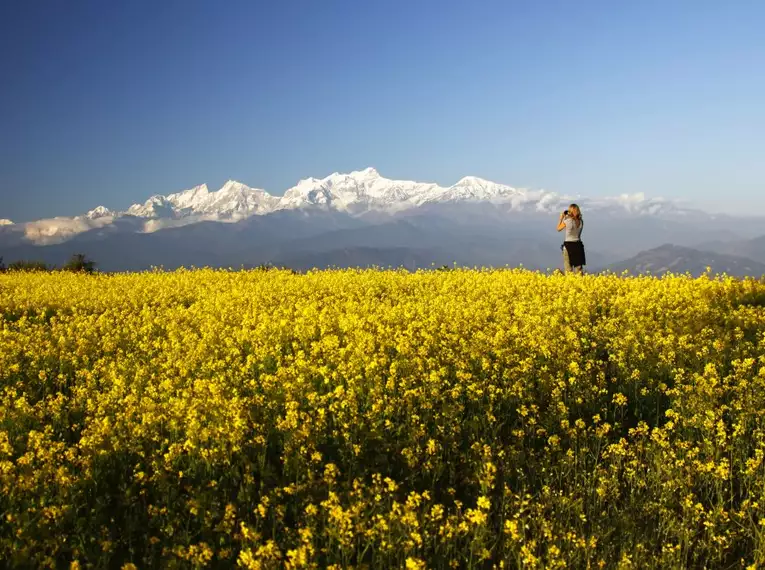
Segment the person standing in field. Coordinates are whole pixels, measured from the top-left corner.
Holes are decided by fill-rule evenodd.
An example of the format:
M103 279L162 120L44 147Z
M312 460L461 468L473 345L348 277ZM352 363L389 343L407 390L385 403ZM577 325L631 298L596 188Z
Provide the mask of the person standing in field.
M561 247L563 256L564 268L566 273L572 272L583 274L583 267L586 263L585 251L581 238L581 234L583 227L583 222L580 207L576 204L571 204L568 209L561 213L557 229L558 232L565 230L565 237L563 245Z

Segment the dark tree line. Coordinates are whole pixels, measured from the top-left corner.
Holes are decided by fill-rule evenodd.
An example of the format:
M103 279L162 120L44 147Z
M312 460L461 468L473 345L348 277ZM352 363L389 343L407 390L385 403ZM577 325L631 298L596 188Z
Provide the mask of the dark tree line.
M0 256L0 271L4 272L9 271L51 271L58 270L75 272L80 273L94 273L96 270L96 263L88 258L83 254L74 254L64 265L59 268L53 265L46 264L45 262L32 260L21 260L10 263L6 266L3 262L3 258Z

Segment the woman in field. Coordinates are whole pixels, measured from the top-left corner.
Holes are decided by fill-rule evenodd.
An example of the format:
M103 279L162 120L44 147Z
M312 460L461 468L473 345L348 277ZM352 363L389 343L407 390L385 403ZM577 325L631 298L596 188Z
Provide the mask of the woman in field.
M581 234L583 227L583 222L580 207L576 204L571 204L568 209L561 213L557 229L558 232L565 230L565 238L562 247L564 269L566 273L575 272L581 274L586 263L585 251L581 238Z

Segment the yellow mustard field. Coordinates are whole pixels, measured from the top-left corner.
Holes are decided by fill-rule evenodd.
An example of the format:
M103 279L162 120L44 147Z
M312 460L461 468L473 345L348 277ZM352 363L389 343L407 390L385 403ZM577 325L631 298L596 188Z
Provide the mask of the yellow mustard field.
M323 271L299 275L279 270L240 272L197 270L117 275L1 274L0 281L0 553L3 567L98 568L500 568L755 568L765 562L765 281L707 277L649 278L546 275L519 270L387 271Z

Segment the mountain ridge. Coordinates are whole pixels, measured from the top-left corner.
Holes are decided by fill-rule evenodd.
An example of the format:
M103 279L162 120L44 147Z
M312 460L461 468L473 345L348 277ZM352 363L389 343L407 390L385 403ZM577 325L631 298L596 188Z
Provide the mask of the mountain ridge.
M210 191L206 184L165 195L153 195L142 203L135 203L122 212L100 205L81 215L72 217L57 217L15 224L9 221L0 225L5 235L11 233L26 242L43 245L63 242L85 231L110 225L122 218L135 218L134 231L150 232L202 221L234 222L257 215L266 215L280 210L324 208L359 215L377 214L394 215L435 204L488 203L514 212L554 213L572 201L583 198L545 190L533 190L497 183L475 176L465 176L451 186L440 186L436 183L387 179L375 169L371 167L345 174L335 172L322 179L305 178L278 196L230 179L218 190ZM587 203L590 209L609 209L631 215L661 215L683 218L694 212L704 215L701 211L684 208L669 200L647 197L641 193L589 199Z
M76 252L95 260L103 271L132 271L161 266L169 269L184 266L239 267L276 262L301 266L402 264L408 266L448 265L515 266L544 270L561 266L560 234L555 231L558 213L573 201L583 206L586 222L583 236L591 270L630 261L621 267L682 268L698 271L710 264L722 271L756 274L760 266L751 261L765 260L764 218L742 218L711 214L660 198L651 198L642 193L586 199L548 191L518 188L467 175L448 187L434 183L387 179L371 168L344 174L336 172L322 178L304 178L279 197L230 179L214 192L205 184L165 195L156 194L119 212L101 204L82 215L16 224L0 224L0 255L8 262L33 258L58 266ZM716 243L718 249L734 250L742 244L745 239L750 260L726 259L700 246L705 242ZM699 252L659 251L641 259L631 259L668 243L704 251Z
M643 251L628 259L608 265L604 268L617 274L626 271L632 274L646 274L659 275L669 272L677 274L689 273L695 276L705 273L709 268L713 274L725 274L737 277L748 276L760 276L765 275L765 264L746 257L702 250L694 248L678 246L673 244L664 244L655 248Z

